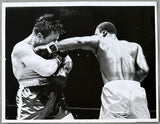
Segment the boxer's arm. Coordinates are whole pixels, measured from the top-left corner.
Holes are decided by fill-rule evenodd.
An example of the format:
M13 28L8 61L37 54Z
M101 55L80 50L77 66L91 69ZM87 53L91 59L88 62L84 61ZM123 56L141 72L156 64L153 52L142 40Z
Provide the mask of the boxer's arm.
M73 65L72 60L68 55L64 58L63 63L61 63L61 65L57 72L55 76L52 76L48 78L49 82L50 82L54 85L58 87L58 89L62 89L66 86L68 78L68 75L71 70Z
M47 77L51 75L56 72L57 69L60 63L59 59L51 59L47 60L35 54L36 53L32 50L34 49L32 49L26 45L24 46L20 46L18 47L17 45L16 51L15 49L13 53L14 55L14 56L18 57L24 64L26 66L29 68L33 69L33 71L34 71L41 75L41 76L45 76Z
M97 50L100 38L98 36L92 35L94 36L77 37L70 38L64 39L60 41L57 43L56 44L56 48L57 46L58 50L64 52L62 51L66 51L78 49L91 50L95 53Z
M145 57L143 53L143 51L140 45L138 45L137 54L136 62L138 67L137 66L136 73L136 77L138 80L138 81L142 82L147 75L149 71L149 68L146 61Z

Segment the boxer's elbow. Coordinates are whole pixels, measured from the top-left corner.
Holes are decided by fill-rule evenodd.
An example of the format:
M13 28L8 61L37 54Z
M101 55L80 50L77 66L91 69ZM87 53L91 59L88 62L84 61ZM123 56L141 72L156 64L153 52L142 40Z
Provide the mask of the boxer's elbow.
M52 75L57 71L58 65L56 62L55 64L51 64L46 66L42 71L40 75L46 77L48 77Z
M149 71L149 68L147 64L146 67L141 70L143 70L143 74L146 75L148 75Z
M54 66L49 66L51 67L47 69L45 73L46 76L48 77L54 74L56 71L58 67L58 65L52 65Z
M145 69L141 69L139 72L139 73L143 78L143 76L146 77L147 76L149 72L149 68L143 68Z
M45 69L47 70L42 74L41 75L41 76L48 77L50 76L54 73L53 70L49 69Z
M52 75L51 71L47 69L44 70L46 71L40 72L38 73L43 77L48 77Z
M48 69L47 69L43 72L39 74L44 77L48 77L54 74L54 70Z
M144 68L146 69L143 69L139 71L137 72L139 73L137 73L139 77L139 81L141 82L145 79L149 72L149 68Z

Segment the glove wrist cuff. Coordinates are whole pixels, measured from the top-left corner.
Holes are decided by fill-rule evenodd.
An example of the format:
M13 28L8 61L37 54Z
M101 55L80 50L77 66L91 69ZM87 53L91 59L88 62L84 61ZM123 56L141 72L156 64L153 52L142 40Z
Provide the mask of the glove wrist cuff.
M56 44L51 44L53 45L46 45L46 47L47 49L50 54L58 51L58 48Z
M55 52L59 51L58 50L58 48L56 44L52 44L54 45L50 45L49 48L51 49L52 53Z

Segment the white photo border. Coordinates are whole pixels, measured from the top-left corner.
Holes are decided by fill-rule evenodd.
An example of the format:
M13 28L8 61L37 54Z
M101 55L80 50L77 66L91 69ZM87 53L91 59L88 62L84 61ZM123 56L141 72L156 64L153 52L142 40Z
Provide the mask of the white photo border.
M5 33L6 29L5 30L6 20L5 21L6 13L6 8L9 7L53 7L64 6L62 7L72 6L76 7L77 6L154 6L155 18L155 36L156 60L156 119L129 119L121 120L117 119L113 120L100 120L94 119L86 120L77 120L77 119L73 121L67 120L64 121L60 120L54 120L54 123L89 123L110 122L108 123L115 122L158 122L159 120L159 113L158 86L158 62L158 36L157 17L157 2L155 1L133 1L127 2L129 1L117 2L111 2L105 1L107 2L97 1L78 1L72 2L68 1L70 2L10 2L6 2L2 3L2 39L1 37L2 42L1 45L2 43L1 49L2 47L2 76L1 74L2 78L1 80L2 84L2 123L53 123L53 120L21 120L23 121L15 120L9 120L5 119L6 112L5 109L5 102L6 104L5 97L5 76L6 72L5 71L6 67L5 63L6 59L5 50L6 46L5 41L6 41L5 37Z

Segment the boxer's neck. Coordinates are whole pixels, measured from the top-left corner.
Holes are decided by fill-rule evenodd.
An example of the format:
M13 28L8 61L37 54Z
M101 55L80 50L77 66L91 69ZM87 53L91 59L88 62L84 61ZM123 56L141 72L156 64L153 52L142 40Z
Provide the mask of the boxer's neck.
M33 33L29 35L25 40L28 44L35 48L35 47L39 45L37 44L38 42L37 43L38 39L34 33Z
M106 34L108 35L104 38L114 39L110 41L114 42L117 42L118 40L117 36L114 34Z

